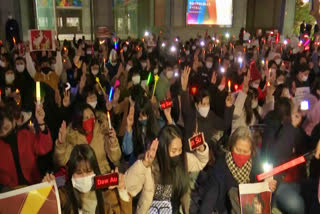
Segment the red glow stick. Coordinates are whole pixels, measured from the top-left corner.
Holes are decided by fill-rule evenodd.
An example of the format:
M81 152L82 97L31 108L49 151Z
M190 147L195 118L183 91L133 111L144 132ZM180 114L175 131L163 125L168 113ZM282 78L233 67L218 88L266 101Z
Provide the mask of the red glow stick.
M280 173L296 166L305 162L306 162L306 160L305 156L301 156L299 157L294 159L290 161L280 165L272 169L271 171L267 172L257 175L257 181L261 181L267 178Z

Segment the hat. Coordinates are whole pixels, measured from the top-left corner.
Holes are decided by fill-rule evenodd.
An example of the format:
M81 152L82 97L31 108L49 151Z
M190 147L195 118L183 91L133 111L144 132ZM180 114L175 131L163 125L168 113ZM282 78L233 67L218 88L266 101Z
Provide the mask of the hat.
M261 79L261 75L256 65L255 61L253 61L250 63L250 67L249 69L251 77L251 81L253 81Z

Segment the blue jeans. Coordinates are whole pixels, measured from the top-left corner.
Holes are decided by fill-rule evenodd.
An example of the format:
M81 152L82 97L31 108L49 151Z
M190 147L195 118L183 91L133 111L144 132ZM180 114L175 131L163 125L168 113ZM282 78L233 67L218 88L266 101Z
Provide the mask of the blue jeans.
M281 212L291 214L303 214L305 213L305 209L304 200L301 195L300 192L300 185L296 183L293 183L281 182L278 187L276 193L275 191L274 200L276 206Z

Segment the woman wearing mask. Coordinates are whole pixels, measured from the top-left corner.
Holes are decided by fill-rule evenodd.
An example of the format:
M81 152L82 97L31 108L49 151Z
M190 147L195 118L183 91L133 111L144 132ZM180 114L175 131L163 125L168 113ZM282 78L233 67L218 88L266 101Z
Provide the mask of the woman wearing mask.
M247 127L240 127L234 131L229 140L228 150L224 156L218 158L210 173L207 186L208 188L206 193L205 193L201 207L201 214L211 214L212 212L227 213L231 212L230 208L227 208L229 203L231 202L233 213L240 213L240 210L236 210L237 204L239 207L238 194L237 188L239 184L243 184L255 182L255 177L260 171L261 166L256 158L256 146L252 138L250 131ZM274 179L269 182L269 187L272 192L275 191L277 182Z
M13 98L17 103L21 104L21 100L20 89L19 90L15 77L16 79L16 75L13 69L9 68L8 69L4 71L4 85L3 83L0 87L1 93L2 91L1 96L3 100L8 100Z
M170 125L163 128L159 134L159 138L153 141L149 149L145 154L144 159L136 161L134 165L129 168L125 176L125 182L128 192L133 196L137 195L141 190L142 192L137 207L136 213L144 214L152 212L158 213L162 211L166 213L179 213L180 201L184 213L189 213L189 210L187 198L189 186L188 172L192 172L202 170L208 162L208 147L206 143L198 148L195 152L191 153L186 152L182 144L182 136L178 128L172 125Z
M65 122L62 123L59 133L59 137L56 144L54 155L54 159L57 166L61 167L65 166L70 156L71 151L75 145L87 143L94 151L97 158L100 170L102 174L110 173L110 165L107 156L111 162L116 165L119 163L121 156L121 152L116 135L115 130L111 127L103 128L96 118L94 111L91 106L87 105L82 105L73 119L72 124L67 127ZM106 128L108 131L106 134L104 131Z
M69 177L65 186L59 189L60 202L62 213L68 214L79 213L119 214L132 214L132 203L130 197L127 192L124 185L124 179L122 174L119 174L119 184L116 191L115 189L109 190L94 190L94 177L101 174L95 153L89 145L83 144L74 146L73 148L68 161L68 173ZM43 182L50 182L56 179L54 176L48 174L44 177Z

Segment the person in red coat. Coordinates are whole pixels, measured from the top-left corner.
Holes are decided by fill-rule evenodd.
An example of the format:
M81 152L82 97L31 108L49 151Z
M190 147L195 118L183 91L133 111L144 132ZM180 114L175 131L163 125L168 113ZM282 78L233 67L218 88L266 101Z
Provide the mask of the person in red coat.
M53 145L49 130L47 128L44 121L45 113L41 105L37 105L36 108L35 115L39 128L39 132L35 133L27 129L18 129L16 122L9 108L5 106L0 108L0 181L0 185L2 186L11 188L22 185L29 185L41 182L41 176L37 164L37 156L46 154L51 151Z

